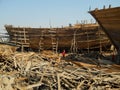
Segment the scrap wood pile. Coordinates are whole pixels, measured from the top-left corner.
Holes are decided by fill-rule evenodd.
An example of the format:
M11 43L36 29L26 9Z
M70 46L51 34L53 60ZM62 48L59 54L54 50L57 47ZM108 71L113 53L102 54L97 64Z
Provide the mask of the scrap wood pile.
M79 67L74 64L70 62L66 62L63 60L60 61L60 57L59 56L50 54L50 55L45 53L41 54L32 52L24 53L20 53L16 52L9 55L4 55L0 54L0 90L89 90L95 90L115 89L117 90L120 89L120 72L109 73L105 73L103 70L99 70L94 68L92 69L84 67Z
M99 67L104 66L108 64L112 65L113 64L115 63L110 60L112 59L106 59L106 57L103 57L101 54L97 53L86 53L84 54L70 54L66 56L66 60L70 60L73 61L71 60L82 62L89 64L91 64L95 65Z

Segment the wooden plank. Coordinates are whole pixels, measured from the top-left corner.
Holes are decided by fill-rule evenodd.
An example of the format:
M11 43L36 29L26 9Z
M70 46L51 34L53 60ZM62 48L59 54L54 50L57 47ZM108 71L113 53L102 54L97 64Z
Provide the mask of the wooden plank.
M58 90L61 90L60 78L60 74L57 74L58 86Z

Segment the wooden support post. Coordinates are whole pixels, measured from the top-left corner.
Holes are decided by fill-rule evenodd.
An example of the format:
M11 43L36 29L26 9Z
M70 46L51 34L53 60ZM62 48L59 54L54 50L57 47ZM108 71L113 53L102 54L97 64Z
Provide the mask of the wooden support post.
M15 35L15 44L17 44L17 37L16 39L17 35L15 31L14 37Z
M39 45L39 51L40 53L43 49L43 41L44 31L42 31L40 36Z
M73 39L71 45L71 52L76 53L77 51L77 47L76 38L76 34L77 30L76 30L73 35Z
M120 64L120 46L118 50L117 60L117 64Z
M87 49L89 54L89 36L87 31L86 30L87 36L87 42L88 48Z
M102 48L101 37L101 32L99 32L99 41L100 45L99 49L100 55L102 52Z
M21 52L24 52L24 45L22 43L21 48Z
M24 32L24 41L26 44L26 35L25 28L23 28Z
M73 35L72 46L72 52L75 53L75 31Z
M56 54L58 50L58 39L57 37L56 48Z

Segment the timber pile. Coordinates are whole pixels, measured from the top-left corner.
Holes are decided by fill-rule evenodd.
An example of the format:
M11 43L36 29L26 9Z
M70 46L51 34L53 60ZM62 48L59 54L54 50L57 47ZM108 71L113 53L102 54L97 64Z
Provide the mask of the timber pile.
M97 90L116 89L116 90L120 89L120 72L106 73L105 74L104 70L99 70L94 68L92 69L84 67L79 67L74 64L70 62L65 62L64 60L60 60L60 56L54 55L51 53L49 56L48 53L42 53L42 54L31 52L25 53L21 52L16 52L9 55L4 55L0 54L0 90Z
M90 53L86 53L80 54L71 54L67 55L66 60L69 60L74 61L72 60L82 62L90 64L94 64L95 65L100 66L103 65L101 66L107 65L111 65L115 63L111 61L112 57L111 59L112 54L110 53L109 52L109 57L105 56L104 55L97 52L92 53L94 52Z
M0 44L0 54L3 55L8 55L14 53L16 51L17 47L6 45L4 45Z

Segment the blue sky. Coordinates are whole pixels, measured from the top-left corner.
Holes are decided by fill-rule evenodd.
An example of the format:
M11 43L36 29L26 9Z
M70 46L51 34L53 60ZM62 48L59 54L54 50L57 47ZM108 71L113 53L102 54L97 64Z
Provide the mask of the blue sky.
M51 25L54 27L59 27L68 25L69 23L74 24L75 24L78 19L79 23L81 20L90 20L94 18L88 13L89 9L90 6L92 11L93 9L98 8L100 9L103 8L104 4L105 5L107 9L110 3L113 6L111 7L116 7L120 6L120 0L0 0L0 30L4 29L4 25L7 24L11 24L14 26L20 26L37 27L49 27L51 22Z

